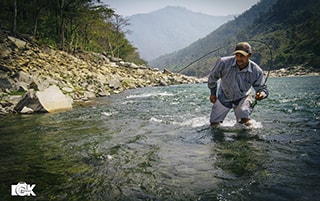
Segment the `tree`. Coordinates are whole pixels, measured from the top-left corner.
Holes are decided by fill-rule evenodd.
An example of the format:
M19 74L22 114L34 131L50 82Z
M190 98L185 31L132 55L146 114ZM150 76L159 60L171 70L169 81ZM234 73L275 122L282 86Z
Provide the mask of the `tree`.
M14 0L14 14L13 29L13 33L16 33L17 29L17 0Z
M77 49L102 52L124 58L126 57L135 60L143 62L134 48L125 37L125 31L122 30L130 23L119 15L112 9L100 2L100 0L0 0L0 28L9 30L13 33L21 33L33 35L37 38L40 43L66 51L73 52Z
M117 53L117 57L120 57L120 45L121 47L120 38L121 34L125 33L121 31L123 28L131 24L127 20L123 18L119 15L118 14L114 14L113 16L114 24L116 32L116 45Z

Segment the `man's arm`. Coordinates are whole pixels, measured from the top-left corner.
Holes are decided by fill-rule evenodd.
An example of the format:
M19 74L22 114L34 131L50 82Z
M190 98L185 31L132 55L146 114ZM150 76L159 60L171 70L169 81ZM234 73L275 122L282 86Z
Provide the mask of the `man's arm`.
M216 99L217 85L217 83L221 76L220 75L221 67L224 65L220 57L216 62L212 70L209 75L208 82L208 87L210 90L210 101L214 103Z
M267 88L267 85L265 85L264 76L263 78L263 73L261 72L258 77L257 81L254 83L253 88L255 89L256 93L255 99L257 100L261 100L267 98L269 94L269 92Z

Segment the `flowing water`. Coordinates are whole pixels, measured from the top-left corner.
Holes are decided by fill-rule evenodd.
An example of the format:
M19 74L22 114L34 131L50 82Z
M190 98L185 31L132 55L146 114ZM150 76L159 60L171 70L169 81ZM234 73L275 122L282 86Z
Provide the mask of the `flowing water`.
M258 103L252 115L255 120L253 128L244 129L235 124L234 113L230 112L220 129L211 129L208 122L211 106L208 98L209 94L206 84L184 85L137 89L95 100L91 105L75 107L72 111L53 114L11 115L0 117L0 200L16 200L20 198L27 200L173 200L260 200L320 200L320 77L296 77L292 78L270 78L267 83L270 91L269 98ZM37 185L32 189L36 196L24 197L11 196L11 186L21 181Z

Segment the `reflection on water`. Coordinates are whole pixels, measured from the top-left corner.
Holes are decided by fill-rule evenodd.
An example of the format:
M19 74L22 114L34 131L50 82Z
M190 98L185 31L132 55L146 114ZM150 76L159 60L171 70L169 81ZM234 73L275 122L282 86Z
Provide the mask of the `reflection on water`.
M306 77L304 78L283 78L269 79L268 83L271 93L268 99L258 103L253 114L255 125L253 129L243 129L234 123L234 116L231 112L221 128L213 129L208 125L210 106L206 85L184 85L133 90L120 94L96 100L91 106L77 107L71 111L53 114L25 115L12 115L1 117L0 126L0 200L17 200L10 193L10 186L24 180L27 184L37 184L34 190L36 197L26 199L39 200L318 200L320 184L320 160L319 113L320 101L318 84L320 77Z

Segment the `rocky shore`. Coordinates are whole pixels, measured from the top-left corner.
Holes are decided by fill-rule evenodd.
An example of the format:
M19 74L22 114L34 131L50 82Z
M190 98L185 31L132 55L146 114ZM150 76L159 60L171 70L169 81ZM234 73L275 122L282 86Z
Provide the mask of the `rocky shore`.
M102 53L96 53L81 51L72 52L72 54L47 47L41 47L31 36L21 35L14 37L0 30L0 115L14 112L25 113L44 112L57 111L61 109L72 109L72 105L76 102L85 102L96 97L102 97L121 92L125 90L150 86L163 86L181 84L201 83L207 81L207 78L197 78L171 72L167 70L162 71L142 65L126 62L119 58L115 58ZM299 76L312 75L319 76L319 72L315 72L300 66L270 71L270 77L294 76Z
M302 66L293 66L295 67L283 68L276 70L274 70L270 71L270 77L286 77L303 76L319 76L320 74L320 72L317 72L309 68L305 68Z
M28 36L19 36L13 37L1 31L0 36L0 114L5 114L15 112L23 112L17 108L23 109L23 105L18 107L16 105L21 104L21 100L27 96L32 98L32 105L38 97L34 98L37 94L37 92L46 90L51 86L56 86L65 95L71 98L72 101L87 101L93 98L98 97L106 96L129 89L151 86L163 86L181 84L198 83L202 81L196 78L174 73L167 70L162 71L146 66L123 61L122 59L109 56L102 53L97 53L78 51L71 54L61 51L39 46L36 41ZM33 113L38 106L27 108L27 113ZM47 111L40 108L40 112ZM57 97L53 95L52 99ZM25 100L22 102L29 102Z

